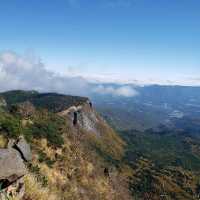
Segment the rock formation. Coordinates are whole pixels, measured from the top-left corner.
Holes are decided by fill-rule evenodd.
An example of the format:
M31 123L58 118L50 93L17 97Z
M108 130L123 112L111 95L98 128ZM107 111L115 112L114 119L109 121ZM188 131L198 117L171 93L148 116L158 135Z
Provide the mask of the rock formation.
M98 127L98 121L99 123L102 119L100 118L92 107L92 103L89 101L79 106L73 106L69 108L68 109L58 113L58 115L66 117L68 117L74 126L78 126L83 129L87 131L95 133L96 135L100 135L100 132Z
M20 155L19 152L14 149L0 149L0 180L3 180L3 182L9 185L9 183L12 183L21 177L26 174L26 168L24 164L23 160Z
M14 148L18 150L20 153L22 158L26 161L31 161L32 157L30 146L26 141L24 138L25 137L20 137L14 145Z
M3 189L8 194L15 192L15 193L18 192L18 197L22 196L24 192L24 186L22 178L27 172L27 170L24 162L30 161L32 157L31 150L29 145L23 137L21 137L16 141L12 139L8 142L8 145L6 149L0 149L0 178L1 190ZM0 199L4 199L4 196L1 192L0 197Z

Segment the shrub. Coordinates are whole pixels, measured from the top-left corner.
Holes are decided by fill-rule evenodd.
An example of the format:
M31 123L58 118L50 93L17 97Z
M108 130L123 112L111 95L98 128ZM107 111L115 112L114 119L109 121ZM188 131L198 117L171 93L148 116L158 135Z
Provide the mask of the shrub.
M47 187L48 185L48 181L47 177L41 174L40 171L40 167L39 169L38 165L33 165L31 164L27 167L29 167L29 171L34 174L36 179L37 179L38 182L40 182L42 187Z
M53 122L44 122L40 121L42 122L37 122L30 126L28 130L29 134L36 138L47 138L48 142L53 145L57 146L61 146L64 142L64 141L58 128Z
M38 139L42 138L46 138L49 144L57 147L61 147L64 143L63 136L62 138L63 128L61 127L66 127L62 118L60 118L54 114L42 111L40 111L35 118L32 119L33 123L28 125L24 130L24 134L25 136L28 140L32 140L32 138L36 138Z
M48 167L52 168L52 167L55 162L55 161L50 159L47 155L45 155L47 154L41 151L39 151L38 155L39 153L39 156L38 161L41 162L45 162L48 166Z
M12 138L17 138L21 133L21 127L20 120L16 117L14 117L10 115L6 115L5 117L0 119L0 127L2 132L7 134L5 135L9 137Z

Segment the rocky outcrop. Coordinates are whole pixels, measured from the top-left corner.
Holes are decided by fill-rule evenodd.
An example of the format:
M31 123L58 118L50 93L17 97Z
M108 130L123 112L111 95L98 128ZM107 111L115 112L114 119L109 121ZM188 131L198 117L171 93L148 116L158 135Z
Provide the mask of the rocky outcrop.
M73 126L77 126L83 129L88 132L95 133L93 134L99 135L101 134L98 125L98 123L102 120L92 107L92 103L89 101L87 101L87 102L81 105L77 106L73 106L68 109L58 113L60 116L67 117L69 118L73 125Z
M20 186L22 182L18 181L27 173L27 170L24 162L29 161L30 161L32 157L31 152L30 146L29 145L23 137L21 137L16 141L12 139L8 142L8 147L5 149L0 149L0 182L2 187L1 189L7 188L8 189L15 188L14 185Z
M89 132L92 132L96 134L97 135L99 135L99 131L97 126L99 121L100 120L95 111L95 110L92 109L89 105L85 105L82 109L78 114L78 123L80 127Z
M25 137L20 137L14 145L14 148L20 152L22 158L26 161L31 161L32 157L32 155L31 151L30 146L26 141L24 138Z
M6 184L12 183L18 179L26 174L26 168L20 155L15 149L0 149L0 180L3 180L4 184L8 185Z

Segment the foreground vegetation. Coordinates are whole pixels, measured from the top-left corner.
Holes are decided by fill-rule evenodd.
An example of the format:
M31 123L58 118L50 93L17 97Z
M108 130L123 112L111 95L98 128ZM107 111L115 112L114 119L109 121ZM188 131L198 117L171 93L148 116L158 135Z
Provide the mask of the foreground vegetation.
M69 118L57 115L54 110L45 105L45 107L39 106L34 106L26 103L26 110L21 104L21 97L26 96L26 101L28 95L24 92L20 91L18 96L15 90L13 94L12 91L6 98L9 99L7 106L1 106L0 113L0 148L6 148L8 141L13 138L16 139L22 135L24 136L31 146L33 157L32 161L27 164L28 174L24 177L25 191L23 200L61 200L95 199L99 200L122 199L126 200L131 199L128 188L127 176L124 169L120 169L117 165L123 157L125 144L105 122L100 120L97 125L98 129L102 134L97 135L78 126L75 127ZM79 98L74 97L73 102L77 102L82 103ZM109 173L104 173L106 168ZM16 102L20 99L20 103ZM24 109L27 112L23 113ZM59 97L57 97L60 103ZM13 95L13 100L11 97Z

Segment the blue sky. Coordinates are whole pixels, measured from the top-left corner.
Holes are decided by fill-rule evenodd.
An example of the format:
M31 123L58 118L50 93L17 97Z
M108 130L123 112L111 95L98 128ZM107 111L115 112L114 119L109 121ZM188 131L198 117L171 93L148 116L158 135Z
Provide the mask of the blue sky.
M184 78L198 78L200 71L200 0L47 0L2 0L0 6L0 51L11 50L20 54L26 51L33 52L40 57L48 69L64 74L77 74L91 77L96 76L106 77L108 79L115 77L123 79L149 79L174 80Z

